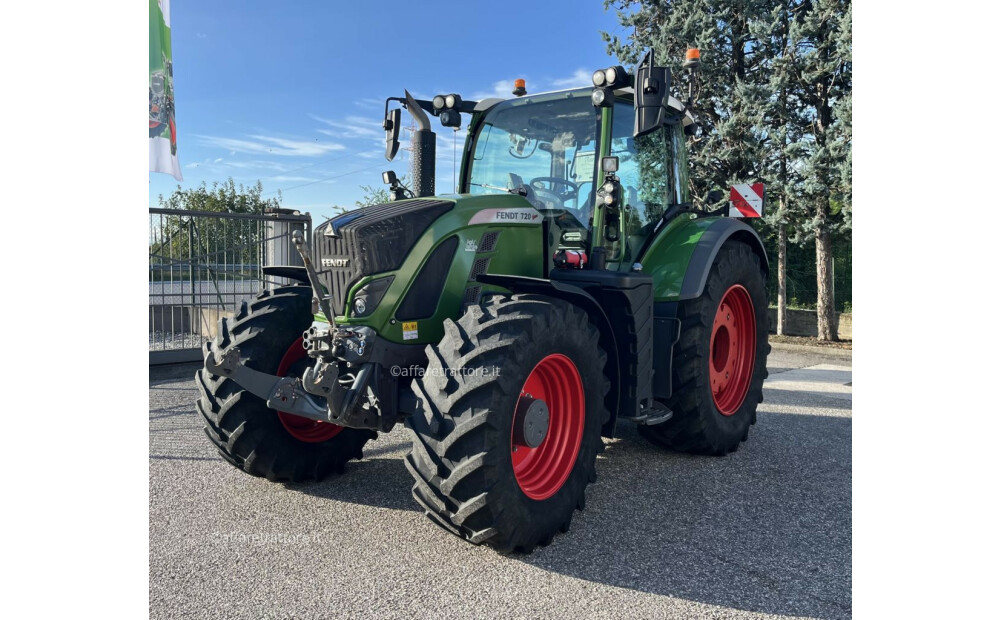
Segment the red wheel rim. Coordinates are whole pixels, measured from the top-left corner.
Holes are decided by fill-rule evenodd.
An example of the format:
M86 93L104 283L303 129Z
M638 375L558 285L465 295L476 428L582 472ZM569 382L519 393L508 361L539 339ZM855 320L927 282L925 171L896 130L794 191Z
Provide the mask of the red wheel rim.
M514 473L518 484L525 495L534 500L544 500L555 494L567 480L575 464L583 434L585 415L585 400L582 382L575 364L566 356L559 354L550 354L541 360L529 374L521 390L521 398L531 398L544 401L549 410L549 424L546 436L538 446L533 448L517 443L513 427L511 433L511 454Z
M748 391L754 366L756 345L756 323L753 305L749 293L742 285L736 284L727 290L720 303L714 320L710 344L709 373L713 400L721 415L730 416L737 412L743 402Z
M298 416L285 412L278 411L278 417L284 429L296 439L308 443L317 443L329 440L342 431L343 427L335 424L322 422ZM293 374L292 369L298 362L307 356L306 350L304 349L301 336L291 346L284 355L277 370L277 376L289 376Z

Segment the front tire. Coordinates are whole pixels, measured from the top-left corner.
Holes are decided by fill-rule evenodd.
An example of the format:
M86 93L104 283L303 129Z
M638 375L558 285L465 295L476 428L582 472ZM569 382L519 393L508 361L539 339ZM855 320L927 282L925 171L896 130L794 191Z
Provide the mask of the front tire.
M447 319L442 342L428 348L429 363L424 376L413 382L423 409L406 421L414 443L405 463L414 479L413 496L432 520L445 529L476 544L486 543L504 552L528 552L551 541L557 531L568 531L574 510L584 508L586 485L596 480L595 459L602 446L601 427L610 417L603 401L610 385L605 375L606 353L598 346L599 332L582 310L560 300L533 295L497 296L469 309L457 323Z
M720 250L710 271L702 297L680 302L681 335L675 349L673 364L673 395L667 404L674 414L670 421L657 425L639 427L639 433L654 443L675 450L699 454L724 455L734 451L748 436L750 426L756 422L757 405L763 400L762 385L767 375L766 360L770 347L767 341L767 301L764 271L757 255L748 245L737 242L727 242Z
M205 423L204 432L227 461L247 473L274 481L294 481L320 480L333 473L341 473L349 459L362 459L362 446L378 435L374 431L348 428L310 420L268 408L265 401L243 389L231 379L215 375L203 367L195 375L200 394L196 406ZM230 346L238 346L247 367L270 374L285 376L300 376L309 361L301 344L302 333L312 324L310 287L289 286L265 291L250 304L243 302L234 319L222 319L218 336L210 346L219 352Z

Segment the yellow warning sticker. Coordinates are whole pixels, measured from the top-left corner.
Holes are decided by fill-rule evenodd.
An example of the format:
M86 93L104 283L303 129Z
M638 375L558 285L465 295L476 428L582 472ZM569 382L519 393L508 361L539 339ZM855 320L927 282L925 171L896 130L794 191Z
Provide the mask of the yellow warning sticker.
M418 326L417 322L402 322L403 338L405 340L413 340L418 338Z

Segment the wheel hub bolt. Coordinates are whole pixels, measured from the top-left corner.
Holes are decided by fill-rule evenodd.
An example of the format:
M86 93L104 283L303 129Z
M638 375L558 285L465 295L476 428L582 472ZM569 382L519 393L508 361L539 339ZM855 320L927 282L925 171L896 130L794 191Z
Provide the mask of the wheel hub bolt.
M547 404L542 399L533 399L528 395L524 395L519 399L515 414L513 435L516 451L516 445L522 445L531 448L536 448L543 442L548 433L550 416Z

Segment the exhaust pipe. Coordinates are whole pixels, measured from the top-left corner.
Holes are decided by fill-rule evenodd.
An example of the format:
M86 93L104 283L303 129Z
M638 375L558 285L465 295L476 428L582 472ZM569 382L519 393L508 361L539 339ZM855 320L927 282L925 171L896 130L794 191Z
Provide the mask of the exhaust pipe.
M415 120L418 128L413 134L413 158L412 162L414 175L413 190L416 197L434 196L435 192L436 135L431 129L430 121L415 99L408 91L404 91L406 96L407 109Z

